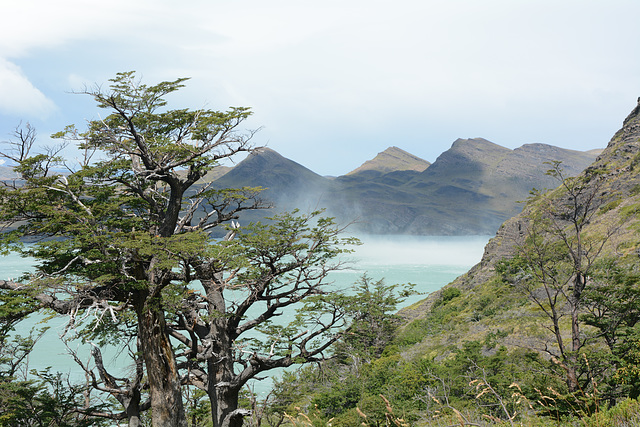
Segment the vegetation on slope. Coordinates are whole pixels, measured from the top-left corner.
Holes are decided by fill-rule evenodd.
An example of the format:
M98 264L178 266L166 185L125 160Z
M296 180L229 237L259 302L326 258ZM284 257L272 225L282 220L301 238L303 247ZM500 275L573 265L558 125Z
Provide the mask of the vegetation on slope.
M533 192L522 214L506 222L487 246L483 260L472 270L438 292L402 311L405 322L391 338L380 356L365 364L340 358L289 377L277 388L275 412L287 413L292 424L303 425L305 415L313 425L492 425L638 425L640 418L640 332L640 266L638 260L640 245L640 103L594 164L576 179L566 178L559 163L550 163L550 175L559 180L559 188L547 193ZM293 396L283 392L294 386L306 391Z

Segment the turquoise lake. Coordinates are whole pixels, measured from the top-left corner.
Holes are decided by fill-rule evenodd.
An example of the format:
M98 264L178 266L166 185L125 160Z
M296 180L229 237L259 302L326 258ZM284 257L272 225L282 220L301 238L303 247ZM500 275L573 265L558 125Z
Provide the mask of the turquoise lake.
M336 288L348 288L365 273L374 280L384 279L386 284L405 283L412 283L416 285L415 289L423 295L413 296L404 303L404 307L423 298L428 294L439 289L467 271L481 259L484 247L491 236L420 237L416 236L366 236L360 238L363 243L344 259L349 263L345 269L332 273L331 280ZM50 328L39 341L29 359L29 369L42 369L50 366L52 370L68 374L72 380L83 381L84 375L69 355L59 336L63 332L67 319L62 317L49 321ZM14 278L33 267L33 260L23 259L15 255L0 257L0 278ZM105 363L111 374L118 376L127 374L130 369L126 355L118 356L120 352L115 348L103 349ZM90 346L73 341L69 347L77 352L82 361L89 361ZM270 387L272 380L268 379L252 385L257 393L265 393ZM20 325L17 333L26 334L31 327L37 324L37 319L33 318Z

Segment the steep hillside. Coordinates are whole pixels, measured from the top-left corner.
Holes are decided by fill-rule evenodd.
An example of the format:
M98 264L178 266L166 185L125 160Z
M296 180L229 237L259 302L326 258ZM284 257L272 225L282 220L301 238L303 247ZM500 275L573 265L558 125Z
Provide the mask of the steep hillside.
M521 255L524 248L530 248L533 234L537 229L533 219L546 215L548 223L569 233L572 225L567 209L576 201L562 185L546 195L530 201L522 213L506 221L487 245L481 262L445 288L402 312L403 316L409 321L409 326L426 322L434 315L437 303L444 293L450 293L449 289L460 289L460 296L451 302L451 308L455 313L448 320L457 326L454 330L440 330L433 334L425 333L417 343L405 351L411 354L427 353L446 347L447 343L477 340L496 330L509 331L498 342L512 348L539 348L549 345L549 335L545 325L549 320L527 294L516 284L506 284L496 270L500 263ZM594 163L577 177L585 184L577 201L581 206L590 203L596 208L589 220L584 222L581 234L584 241L582 251L595 257L595 248L599 258L614 259L615 263L636 265L640 246L639 222L640 204L640 102ZM537 236L552 242L557 233ZM562 332L568 340L569 331ZM585 328L585 334L594 333ZM604 245L601 251L598 245ZM586 304L581 310L587 310Z
M626 241L630 243L636 239L634 225L638 219L633 207L640 204L640 98L639 104L625 120L622 127L613 137L606 148L581 176L594 173L606 182L601 189L602 205L611 207L593 220L589 228L596 229L602 226L602 223L617 220L623 225L615 242ZM516 245L522 237L528 221L527 217L537 208L537 204L530 204L523 213L505 222L499 229L495 237L488 244L481 262L464 277L454 283L469 289L485 281L492 274L496 261L504 257L512 256ZM556 204L567 203L563 198L567 196L557 189L554 195ZM636 249L635 244L630 248Z

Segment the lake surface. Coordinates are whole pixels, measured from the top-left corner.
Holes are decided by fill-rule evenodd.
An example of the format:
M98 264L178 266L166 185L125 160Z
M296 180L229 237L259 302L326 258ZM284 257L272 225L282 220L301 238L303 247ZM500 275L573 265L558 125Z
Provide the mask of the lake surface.
M453 237L411 236L365 236L360 238L363 244L355 248L355 252L346 256L347 265L345 269L332 273L331 278L334 287L343 289L351 286L365 273L375 281L382 279L388 284L398 284L411 283L415 284L415 290L423 294L410 297L402 306L407 306L423 298L429 293L436 291L467 271L481 259L484 247L491 236L457 236ZM52 370L70 374L71 379L82 381L85 376L68 354L59 337L64 329L67 318L55 318L46 325L51 327L37 344L29 359L29 369L41 369L51 366ZM4 279L17 277L32 267L34 261L20 258L16 255L0 256L0 278ZM126 354L118 358L118 349L103 349L105 363L110 373L117 376L124 375L129 371ZM72 342L71 347L83 361L89 361L90 346ZM22 323L17 333L25 335L32 326L37 326L37 319ZM262 394L270 388L271 380L266 380L255 384L255 391Z

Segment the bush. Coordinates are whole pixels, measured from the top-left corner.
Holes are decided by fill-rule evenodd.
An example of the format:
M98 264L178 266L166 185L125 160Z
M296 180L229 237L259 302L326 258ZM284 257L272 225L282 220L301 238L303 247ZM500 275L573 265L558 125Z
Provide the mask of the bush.
M633 399L626 399L621 401L614 406L599 412L589 417L583 418L581 424L587 427L614 426L636 426L640 424L640 401Z
M443 288L440 297L434 304L434 308L445 304L455 298L461 295L460 289L453 287Z

